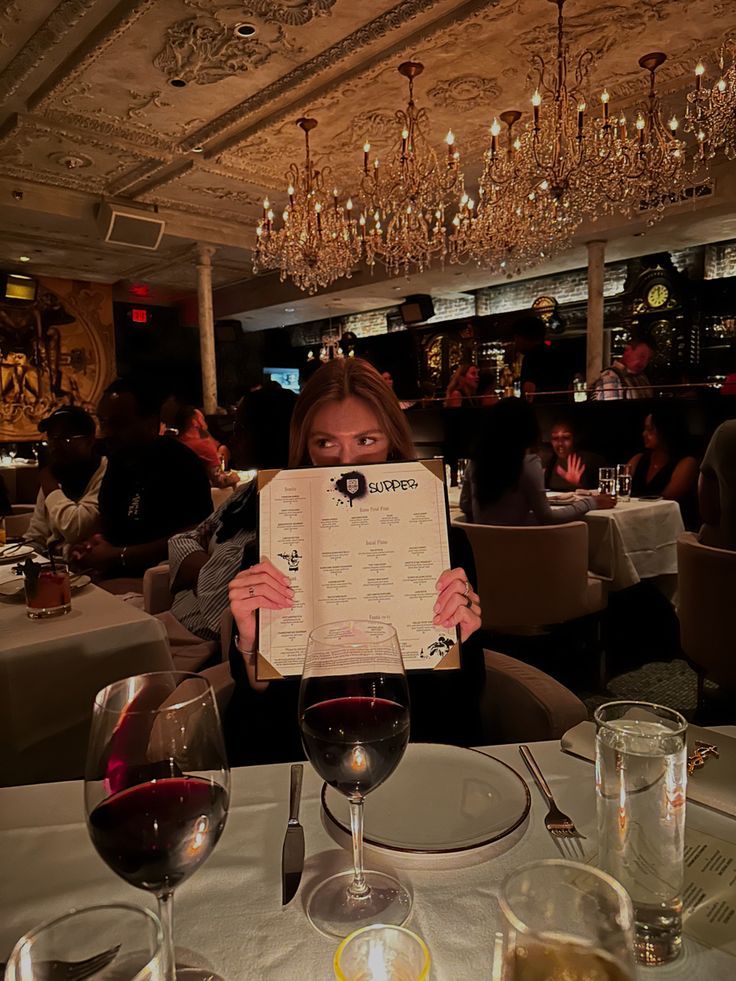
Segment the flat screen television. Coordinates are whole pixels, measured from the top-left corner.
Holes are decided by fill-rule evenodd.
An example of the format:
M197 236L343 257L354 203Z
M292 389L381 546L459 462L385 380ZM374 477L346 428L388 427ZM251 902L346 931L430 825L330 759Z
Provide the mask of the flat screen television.
M263 371L265 379L275 381L285 389L292 391L297 394L300 392L299 379L299 368L264 367Z

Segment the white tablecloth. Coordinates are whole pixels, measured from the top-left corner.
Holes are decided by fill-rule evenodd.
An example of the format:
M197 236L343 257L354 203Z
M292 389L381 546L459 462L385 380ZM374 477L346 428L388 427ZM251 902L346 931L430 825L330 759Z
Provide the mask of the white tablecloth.
M677 575L677 538L684 530L680 509L676 502L667 500L647 501L633 499L627 503L619 501L614 509L588 512L585 517L589 528L589 570L608 581L610 589L619 590L636 584L642 579Z
M72 611L65 616L32 622L26 615L25 602L9 600L0 601L0 785L82 776L92 702L97 691L114 680L142 672L171 669L172 665L164 627L158 620L90 584L72 597Z
M336 866L347 869L350 859L347 850L338 849L321 824L319 798L320 780L306 764L301 817L305 830L307 858L300 891L288 907L281 907L280 865L282 842L288 814L289 766L241 768L233 772L233 799L224 835L210 859L177 893L175 922L177 949L190 952L187 960L214 971L226 981L330 981L335 944L314 931L304 915L303 902L311 884ZM153 905L152 899L116 877L98 857L89 840L84 821L82 783L73 783L0 790L0 959L5 959L17 937L34 924L73 906L119 900ZM503 855L459 870L401 870L400 875L414 890L415 904L409 926L425 938L433 955L432 981L479 981L491 978L492 954L499 917L495 899L502 877L525 861L558 856L556 847L543 826L545 804L531 780L532 811L523 839ZM556 743L536 743L533 750L563 810L570 814L587 837L586 848L595 850L594 771L592 765L562 753ZM736 976L736 957L705 947L686 937L682 956L673 966L640 972L651 981L716 981ZM736 842L736 821L689 803L687 820L692 827ZM527 777L516 746L505 746L488 750Z

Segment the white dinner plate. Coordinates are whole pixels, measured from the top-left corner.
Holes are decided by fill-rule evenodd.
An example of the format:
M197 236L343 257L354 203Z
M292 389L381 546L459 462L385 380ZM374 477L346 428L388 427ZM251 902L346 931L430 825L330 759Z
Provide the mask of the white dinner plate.
M24 596L24 583L22 575L0 583L0 595L9 598L18 598ZM76 592L88 585L92 579L86 575L73 575L70 579L70 586L72 593Z
M34 550L31 546L23 545L17 548L11 544L0 547L0 564L3 564L23 559L30 555L34 555Z
M514 769L497 759L479 751L446 745L416 743L408 745L404 758L390 778L366 798L364 820L364 840L366 845L395 859L400 856L433 857L467 852L504 842L501 851L515 843L519 836L515 832L522 827L529 813L530 795L527 784ZM327 822L348 836L350 827L348 800L333 788L323 785L322 803Z

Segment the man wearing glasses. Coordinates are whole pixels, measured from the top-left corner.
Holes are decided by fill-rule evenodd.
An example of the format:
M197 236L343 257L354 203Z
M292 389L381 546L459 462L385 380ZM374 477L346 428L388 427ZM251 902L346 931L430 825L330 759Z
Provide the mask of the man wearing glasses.
M40 487L34 512L23 539L44 550L52 541L63 543L62 549L65 556L73 545L89 537L99 529L98 491L108 462L95 454L95 422L85 410L78 406L64 406L39 423L39 430L47 436L49 463L40 470Z

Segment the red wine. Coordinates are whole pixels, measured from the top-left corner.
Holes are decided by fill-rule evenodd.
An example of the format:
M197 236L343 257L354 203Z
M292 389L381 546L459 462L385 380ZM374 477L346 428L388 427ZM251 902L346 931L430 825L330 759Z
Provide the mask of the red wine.
M305 710L301 722L302 737L307 755L317 771L326 782L348 796L356 794L363 795L380 785L396 768L404 752L409 736L409 711L406 706L386 699L361 696L336 698L316 703Z
M174 777L138 784L114 794L96 807L90 814L88 820L92 841L104 861L120 876L134 886L157 892L164 889L172 889L196 870L209 855L222 833L227 813L228 795L222 786L197 777Z

